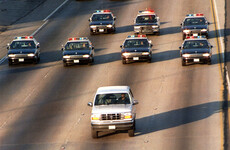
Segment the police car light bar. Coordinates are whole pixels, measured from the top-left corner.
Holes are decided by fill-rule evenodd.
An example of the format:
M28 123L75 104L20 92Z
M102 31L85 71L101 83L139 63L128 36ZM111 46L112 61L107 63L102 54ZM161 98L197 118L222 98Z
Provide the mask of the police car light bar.
M67 39L70 41L79 40L88 40L88 38L86 37L75 37Z
M15 39L33 39L33 36L22 36L20 37L15 37Z
M201 38L206 38L206 36L187 36L186 39L190 39Z
M139 13L154 13L156 11L152 10L141 10L143 11L139 11Z
M128 38L141 37L146 37L146 35L143 35L139 34L137 35L129 35Z
M97 13L110 12L112 11L109 10L96 10Z
M186 16L195 16L193 17L198 16L204 16L204 14L200 13L196 14L189 14Z

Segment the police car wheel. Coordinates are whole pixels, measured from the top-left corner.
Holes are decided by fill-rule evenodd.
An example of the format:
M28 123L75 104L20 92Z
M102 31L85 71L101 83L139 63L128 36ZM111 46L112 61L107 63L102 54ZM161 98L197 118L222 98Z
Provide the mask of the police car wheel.
M90 35L94 35L94 32L90 31Z
M69 65L67 63L63 63L63 66L66 67Z
M160 34L160 32L156 32L156 35L159 36Z
M37 64L39 61L37 57L33 62L35 64Z
M210 59L207 63L209 65L213 64L212 63Z
M147 62L149 63L153 62L152 61L151 57L150 60L149 58Z
M183 59L182 62L182 66L186 66L186 63Z
M126 60L124 59L122 59L122 64L127 64Z
M13 65L12 61L9 60L8 63L9 66Z

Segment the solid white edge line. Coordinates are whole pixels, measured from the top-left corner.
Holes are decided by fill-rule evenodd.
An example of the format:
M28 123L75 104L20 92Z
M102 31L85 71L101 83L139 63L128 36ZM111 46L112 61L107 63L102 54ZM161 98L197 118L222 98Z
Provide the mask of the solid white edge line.
M70 0L66 0L58 7L50 14L42 21L46 21L55 13L65 4Z
M220 30L220 23L218 13L217 5L216 4L216 0L213 0L215 8L217 20L217 24L219 31L218 29L219 37L217 38L220 38L221 49L223 61L225 60L224 49L225 51L224 42L223 44L224 40ZM226 79L227 81L228 91L230 94L230 87L229 89L230 83L229 74L226 66L225 65L226 73Z
M37 30L33 32L30 36L33 36L41 30L41 28L42 28L48 23L48 19L55 13L65 4L70 0L66 0L58 7L50 14L44 19L42 20L46 22L42 24ZM0 61L0 65L7 59L7 55L5 55Z

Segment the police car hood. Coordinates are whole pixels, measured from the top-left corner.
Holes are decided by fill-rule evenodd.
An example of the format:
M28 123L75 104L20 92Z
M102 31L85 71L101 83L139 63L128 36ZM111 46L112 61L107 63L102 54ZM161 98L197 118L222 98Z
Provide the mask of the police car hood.
M90 54L90 51L92 50L65 50L63 53L63 55L79 55Z
M112 19L111 21L94 21L89 24L91 25L106 25L113 24L113 23Z
M35 53L36 49L11 49L13 50L9 50L8 53L9 54L24 54Z
M209 53L210 51L210 49L206 48L202 49L183 49L182 52L184 55L185 53L189 54L198 53L196 54L203 53Z
M139 26L150 25L159 25L156 23L136 23L135 26Z
M132 104L112 104L108 105L95 105L92 110L92 113L102 114L107 113L105 114L114 113L124 113L131 112L132 108Z
M148 47L144 47L142 48L125 48L121 51L124 52L149 52L149 48Z
M187 25L189 26L184 26L183 29L207 29L209 27L206 25Z

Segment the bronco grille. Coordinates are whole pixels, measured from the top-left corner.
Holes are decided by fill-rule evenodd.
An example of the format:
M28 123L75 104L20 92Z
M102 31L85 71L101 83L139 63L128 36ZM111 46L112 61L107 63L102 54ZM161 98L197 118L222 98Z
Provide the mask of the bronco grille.
M120 120L121 118L121 114L119 113L115 114L102 114L102 120Z

